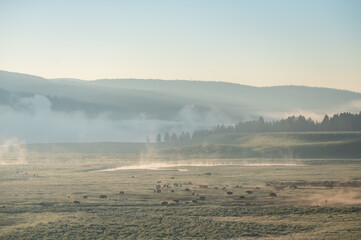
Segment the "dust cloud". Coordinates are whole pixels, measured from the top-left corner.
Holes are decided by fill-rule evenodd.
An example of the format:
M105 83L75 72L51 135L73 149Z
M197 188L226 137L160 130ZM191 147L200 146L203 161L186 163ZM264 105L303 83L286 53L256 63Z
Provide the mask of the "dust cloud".
M353 205L357 205L361 204L361 192L359 191L352 190L348 189L341 189L336 192L333 192L321 194L314 194L309 197L305 200L311 203L311 205L326 206L336 206Z
M17 138L11 138L7 139L1 144L0 149L0 165L4 166L5 165L10 165L27 164L26 155L27 151L25 147L20 142Z

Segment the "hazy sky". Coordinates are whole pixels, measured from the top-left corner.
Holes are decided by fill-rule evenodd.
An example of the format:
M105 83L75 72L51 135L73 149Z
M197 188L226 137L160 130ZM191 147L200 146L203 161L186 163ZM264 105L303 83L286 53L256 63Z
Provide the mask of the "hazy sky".
M198 80L227 81L256 86L287 85L301 85L329 87L353 90L361 92L361 0L341 0L263 1L251 0L247 1L191 0L122 0L116 1L42 0L0 0L0 69L37 75L49 78L68 77L85 79L112 78L131 78L189 79Z

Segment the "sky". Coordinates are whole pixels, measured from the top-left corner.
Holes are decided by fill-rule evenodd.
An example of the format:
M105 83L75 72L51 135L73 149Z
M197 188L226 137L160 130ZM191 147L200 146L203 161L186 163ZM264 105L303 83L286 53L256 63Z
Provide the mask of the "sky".
M361 92L361 0L306 0L300 1L270 0L206 0L118 0L95 1L65 0L0 0L0 70L25 73L50 78L76 78L88 80L107 78L179 79L186 80L223 81L255 86L294 85L315 86L344 89Z

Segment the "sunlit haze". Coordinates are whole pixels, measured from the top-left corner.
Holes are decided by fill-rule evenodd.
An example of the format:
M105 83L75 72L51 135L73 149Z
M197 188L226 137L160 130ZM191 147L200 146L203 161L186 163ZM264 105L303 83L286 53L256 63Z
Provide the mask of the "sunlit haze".
M361 239L361 0L77 0L0 0L0 239L58 239L123 239L196 239Z
M317 86L344 89L361 92L361 1L332 1L328 0L312 1L147 1L44 1L35 1L5 0L0 2L0 70L25 73L50 78L77 78L87 80L103 78L123 78L203 80L232 82L256 86L293 85Z

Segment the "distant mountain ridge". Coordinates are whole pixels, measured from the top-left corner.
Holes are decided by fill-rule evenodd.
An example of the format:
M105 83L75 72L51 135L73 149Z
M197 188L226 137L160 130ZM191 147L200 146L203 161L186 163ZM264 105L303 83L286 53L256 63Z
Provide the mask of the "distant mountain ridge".
M118 129L123 129L119 121L123 121L124 126L135 123L145 128L141 136L148 134L152 135L157 132L191 130L211 127L220 124L231 124L241 121L255 119L262 115L265 119L278 119L294 114L302 113L315 119L315 115L320 116L337 112L359 112L361 108L361 93L334 89L299 86L255 87L232 83L177 80L131 79L103 79L92 81L87 81L76 79L47 79L31 75L0 71L0 110L6 117L16 115L16 119L27 118L23 116L32 116L35 125L35 117L41 111L41 120L56 116L60 118L66 116L69 122L73 115L78 117L88 125L90 119L94 125L97 119L107 119L101 126L116 124ZM111 140L118 137L108 138L104 137L104 141ZM81 134L86 135L88 131L84 129ZM73 132L79 131L74 127ZM15 136L21 131L17 130ZM11 115L6 111L12 111ZM26 115L17 116L21 113Z
M158 109L179 108L187 104L193 104L204 107L210 104L223 107L229 109L225 105L242 108L250 108L262 110L266 107L276 111L289 111L296 108L301 109L311 109L325 108L326 111L336 106L345 105L352 101L361 100L361 93L335 89L297 86L255 87L223 82L212 82L177 80L129 79L104 79L92 81L86 81L75 79L49 79L23 74L0 71L0 88L12 92L17 92L46 95L50 97L56 104L55 110L67 110L66 106L60 107L59 99L64 98L68 102L72 100L76 101L80 110L88 111L86 108L81 108L82 103L89 103L114 110L118 108L123 109L147 110L151 106L157 106ZM143 101L135 106L134 100ZM125 101L126 107L120 103ZM75 107L67 109L71 112Z

